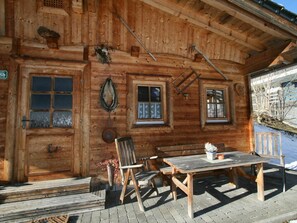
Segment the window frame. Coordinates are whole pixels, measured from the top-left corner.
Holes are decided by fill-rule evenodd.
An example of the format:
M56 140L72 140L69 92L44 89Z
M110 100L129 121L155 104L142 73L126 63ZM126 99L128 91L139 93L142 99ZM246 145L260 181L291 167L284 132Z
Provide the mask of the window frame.
M170 100L171 90L169 86L169 76L164 76L166 77L156 75L146 76L139 74L128 74L128 83L127 106L127 113L128 131L139 128L148 128L153 131L159 129L168 130L173 128L172 123L172 115L170 111L172 110L172 100ZM161 111L162 109L161 119L150 119L148 120L138 119L138 86L161 87Z
M133 86L134 84L133 88L135 97L135 101L134 103L136 107L135 108L135 115L134 119L136 120L135 123L136 124L162 124L166 123L167 112L166 99L166 83L162 82L156 82L152 83L151 81L134 81ZM148 87L149 89L152 87L159 87L161 90L161 118L157 119L158 118L139 119L138 116L138 102L139 104L138 97L138 87L141 87L139 86ZM151 104L151 101L149 101L149 104Z
M231 126L231 127L236 125L235 110L234 100L233 85L232 81L204 79L200 79L200 103L201 127L203 130L207 130L216 129L219 127L223 128L227 126ZM207 90L220 90L224 92L224 97L226 113L226 117L224 118L208 118L208 111L207 94Z

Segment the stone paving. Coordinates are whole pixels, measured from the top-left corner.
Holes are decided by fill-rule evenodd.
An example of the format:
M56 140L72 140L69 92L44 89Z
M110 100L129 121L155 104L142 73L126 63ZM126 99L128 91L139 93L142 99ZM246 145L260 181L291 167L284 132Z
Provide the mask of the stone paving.
M146 195L144 200L145 212L140 212L136 198L132 195L125 200L125 204L121 205L118 203L120 191L108 191L107 196L106 209L101 211L83 213L70 216L70 223L104 223L110 222L114 223L118 222L123 223L127 222L132 223L158 222L163 223L168 222L172 223L177 222L215 222L219 223L224 222L228 223L237 222L243 223L258 222L262 223L287 222L293 219L297 219L297 171L287 171L287 191L282 193L281 179L279 173L265 173L265 201L262 202L257 199L257 191L256 184L240 177L239 188L232 188L225 176L198 179L194 181L194 219L189 218L187 214L187 199L182 191L178 191L178 198L176 202L172 199L169 187L159 187L160 194L157 197L154 193Z

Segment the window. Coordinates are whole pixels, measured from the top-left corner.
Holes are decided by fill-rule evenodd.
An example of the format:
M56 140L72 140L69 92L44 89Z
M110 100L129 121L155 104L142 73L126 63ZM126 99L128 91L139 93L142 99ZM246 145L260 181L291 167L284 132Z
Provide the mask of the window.
M68 1L62 0L37 0L37 6L38 12L46 13L57 14L61 15L68 16L70 11L70 7L71 1L67 0Z
M47 7L59 8L63 9L63 0L43 0L43 5Z
M52 127L57 128L72 128L72 101L73 81L71 77L57 77L37 76L33 76L31 82L31 90L30 113L30 128L48 128Z
M200 89L201 111L201 124L202 128L212 128L215 124L220 125L235 125L235 118L233 92L232 83L231 81L215 80L210 80L200 79Z
M225 95L226 97L226 94L225 89L206 89L206 93L207 97L206 101L207 105L207 122L210 122L215 121L213 122L222 121L228 121L227 118L227 104L226 106L227 101Z
M160 77L157 78L153 76L151 77L144 77L140 75L129 75L129 92L127 97L128 113L128 125L131 129L140 127L144 127L165 126L169 126L170 115L169 112L170 103L167 99L169 98L168 94L169 92L167 88L168 77L164 78Z
M165 124L167 120L166 119L166 83L164 82L137 81L136 81L133 82L134 93L135 97L134 98L136 107L135 111L135 119L134 124Z
M138 106L137 119L145 121L150 120L161 120L162 118L162 86L146 86L138 85L137 88L138 94L137 102Z

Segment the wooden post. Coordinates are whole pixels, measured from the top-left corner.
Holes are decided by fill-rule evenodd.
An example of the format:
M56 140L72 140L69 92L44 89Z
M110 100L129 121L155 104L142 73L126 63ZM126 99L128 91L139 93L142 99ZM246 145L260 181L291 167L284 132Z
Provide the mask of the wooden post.
M17 64L11 59L11 66L12 68L14 64L15 69L11 68L10 71L9 79L8 96L7 111L9 111L7 114L6 128L6 132L4 162L4 172L3 177L4 181L11 182L15 180L14 177L14 168L16 159L15 156L15 149L16 131L15 127L16 123L15 124L17 109L17 95L18 77Z

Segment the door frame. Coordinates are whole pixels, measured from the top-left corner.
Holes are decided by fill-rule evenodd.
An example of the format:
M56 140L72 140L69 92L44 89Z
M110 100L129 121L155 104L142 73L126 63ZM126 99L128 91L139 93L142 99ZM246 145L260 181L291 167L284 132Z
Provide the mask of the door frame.
M26 148L26 129L22 129L22 118L27 107L26 100L22 100L22 96L28 98L29 90L25 88L30 86L24 82L29 79L31 74L57 74L75 76L79 76L80 84L80 93L77 100L79 105L73 105L74 129L73 166L73 172L74 176L79 176L84 177L89 175L89 164L90 160L89 153L89 140L90 118L90 71L88 64L79 62L50 61L50 64L43 60L38 61L26 60L19 60L17 95L16 95L18 103L17 102L16 125L15 145L13 172L13 181L22 182L28 181L27 170L28 158ZM21 94L27 91L26 95Z

